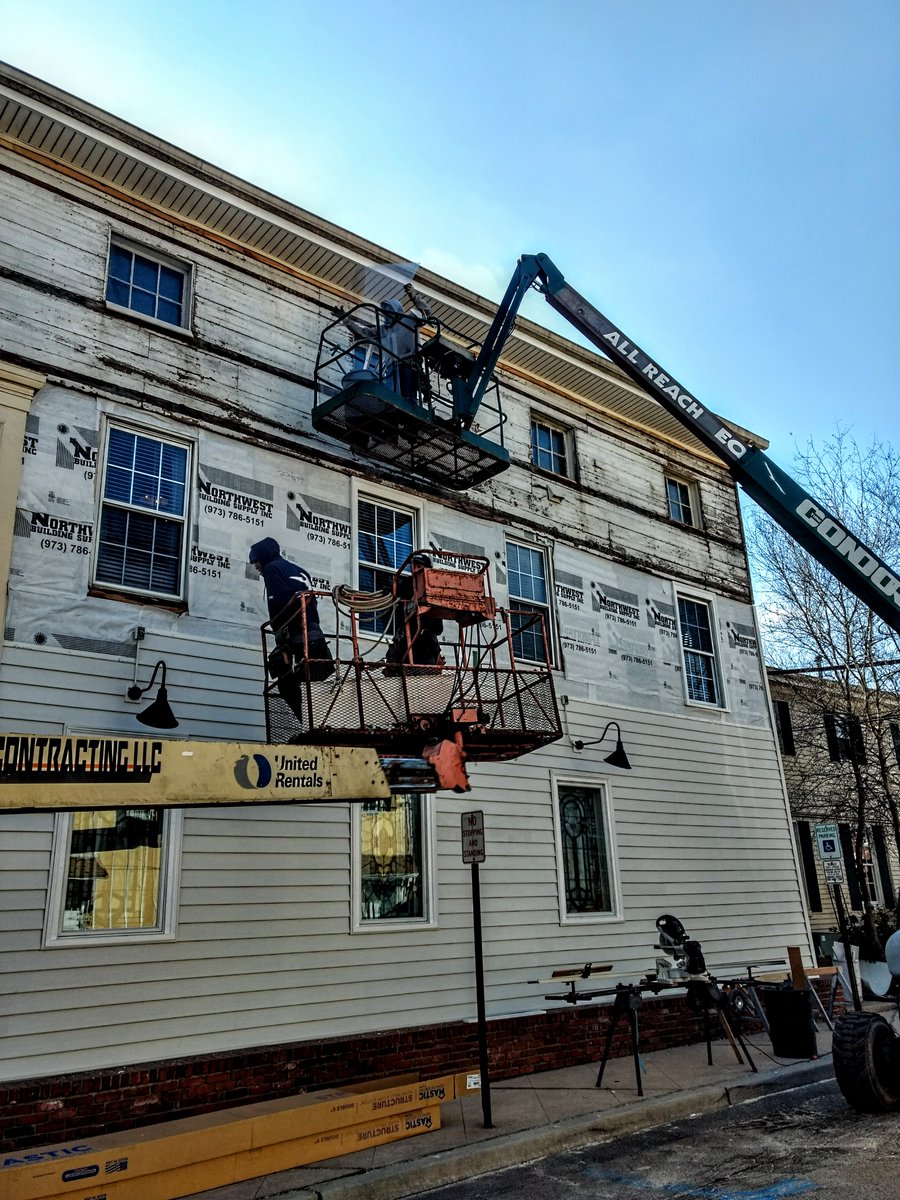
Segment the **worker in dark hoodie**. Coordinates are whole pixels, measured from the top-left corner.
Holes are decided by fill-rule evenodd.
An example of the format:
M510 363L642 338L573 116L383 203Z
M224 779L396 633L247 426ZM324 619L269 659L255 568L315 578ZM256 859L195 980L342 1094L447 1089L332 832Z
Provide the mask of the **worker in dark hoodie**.
M312 591L312 580L308 572L282 555L278 541L269 536L251 546L248 560L259 572L264 582L269 616L272 626L276 645L268 660L269 673L276 679L279 691L301 722L303 684L307 681L325 680L334 672L334 664L330 649L320 626L317 602L314 595L304 602L303 595Z

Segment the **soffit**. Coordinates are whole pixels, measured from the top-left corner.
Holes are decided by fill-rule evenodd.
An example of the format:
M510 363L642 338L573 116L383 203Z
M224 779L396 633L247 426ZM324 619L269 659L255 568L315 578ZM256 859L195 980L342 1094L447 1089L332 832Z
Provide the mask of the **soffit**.
M217 168L117 118L10 66L0 64L0 137L87 179L92 184L126 195L180 223L215 236L303 276L326 289L352 297L360 295L365 271L399 261L388 251ZM584 401L710 461L717 462L693 435L606 359L521 317L501 359L500 368L545 385L576 402ZM482 342L496 309L491 302L429 271L419 270L415 285L427 296L436 315L475 342Z

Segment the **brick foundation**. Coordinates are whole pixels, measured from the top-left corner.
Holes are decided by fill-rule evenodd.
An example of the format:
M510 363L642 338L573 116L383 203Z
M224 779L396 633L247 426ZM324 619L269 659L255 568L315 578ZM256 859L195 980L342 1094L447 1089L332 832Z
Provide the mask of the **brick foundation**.
M0 1083L0 1150L9 1151L96 1135L329 1086L377 1079L404 1072L419 1072L423 1078L463 1070L478 1063L477 1030L473 1023L454 1022L417 1028L387 1031L350 1038L281 1044L245 1050L137 1064L117 1069ZM488 1022L488 1036L491 1079L500 1080L599 1060L612 1009L588 1004ZM640 1013L641 1050L647 1052L704 1040L702 1017L691 1010L681 996L645 998ZM610 1056L619 1057L632 1053L627 1020L618 1021Z

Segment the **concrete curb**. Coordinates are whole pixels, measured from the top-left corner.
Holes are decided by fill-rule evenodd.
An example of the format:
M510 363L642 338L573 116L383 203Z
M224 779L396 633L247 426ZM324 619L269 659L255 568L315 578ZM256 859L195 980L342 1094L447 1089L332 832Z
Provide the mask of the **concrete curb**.
M745 1081L740 1081L727 1089L730 1104L737 1105L765 1095L770 1095L800 1087L827 1079L833 1078L833 1064L830 1052L817 1059L778 1068L776 1071L764 1072Z
M398 1200L487 1173L525 1164L553 1153L576 1149L608 1140L613 1136L639 1131L791 1089L829 1078L833 1072L829 1057L775 1069L733 1086L709 1085L652 1099L638 1100L613 1111L586 1114L543 1126L508 1134L359 1173L322 1181L313 1187L282 1193L278 1200Z

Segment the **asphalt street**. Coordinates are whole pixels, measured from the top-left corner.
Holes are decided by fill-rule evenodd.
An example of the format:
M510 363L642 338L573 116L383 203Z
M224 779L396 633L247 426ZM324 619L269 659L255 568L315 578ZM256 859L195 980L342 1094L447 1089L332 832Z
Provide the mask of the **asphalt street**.
M784 1200L808 1195L818 1200L898 1200L900 1196L900 1114L861 1115L848 1107L830 1080L684 1120L575 1151L551 1155L536 1162L423 1193L428 1200L654 1200Z

